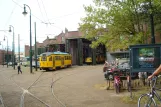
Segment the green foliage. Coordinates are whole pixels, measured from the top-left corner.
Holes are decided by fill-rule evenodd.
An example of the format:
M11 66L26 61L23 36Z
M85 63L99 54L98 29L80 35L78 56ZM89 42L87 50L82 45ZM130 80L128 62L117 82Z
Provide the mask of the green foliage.
M161 28L161 24L160 26L161 19L159 16L161 12L161 3L157 0L153 0L153 1L150 6L150 0L99 0L94 0L94 6L90 5L91 6L84 6L84 8L86 12L86 17L82 18L82 23L80 23L80 29L83 33L85 38L86 38L92 41L91 47L94 48L98 46L100 44L104 44L108 49L109 50L124 49L128 48L129 45L136 44L141 44L146 43L147 37L148 39L150 35L150 31L149 14L154 14L154 22L156 27L156 31L158 28L158 32Z

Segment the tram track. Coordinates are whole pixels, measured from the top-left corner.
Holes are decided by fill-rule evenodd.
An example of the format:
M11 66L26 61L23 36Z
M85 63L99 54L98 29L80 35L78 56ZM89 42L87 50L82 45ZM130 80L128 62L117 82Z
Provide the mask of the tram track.
M4 107L5 107L5 106L1 92L0 93L0 98L1 106ZM0 72L3 72L5 70L0 70ZM1 76L2 76L2 75L1 74Z
M11 78L7 78L7 77L3 75L4 78L8 80L10 80L19 88L23 91L23 92L20 99L20 107L24 107L24 98L26 93L27 93L38 100L39 101L48 107L50 107L50 106L39 98L37 97L33 94L28 91L35 83L41 76L43 73L43 71L40 76L39 74L39 77L26 89L25 89L16 83L14 79L12 78L18 74L13 74L9 77ZM4 101L1 99L0 99L0 101ZM1 103L4 105L4 103L2 102ZM1 71L2 71L2 70L1 69ZM3 69L3 71L4 71L4 70ZM2 74L1 73L1 75L2 75Z
M30 95L39 101L43 104L47 106L48 107L50 107L47 103L42 100L30 92L29 93L29 89L37 82L35 81L38 81L40 77L45 73L43 71L38 77L27 89L23 90L23 92L21 96L20 105L20 107L24 107L24 101L25 95L26 93Z
M5 107L3 100L3 98L0 92L0 100L2 107Z
M35 84L36 85L41 82L48 79L52 79L54 77L51 77L61 72L59 72L54 73L53 71L54 75L53 74L49 77L46 77L40 80L35 82L34 85L33 84L30 88L32 87L36 87Z
M40 78L46 73L42 72L36 79L36 80L33 81L31 85L29 85L26 89L19 85L14 79L14 77L18 74L13 74L9 77L11 78L7 78L5 75L5 78L11 80L15 85L16 83L16 86L20 88L23 92L20 99L20 107L24 107L25 94L29 94L30 95L34 98L41 102L43 104L48 107L50 107L47 103L42 100L30 92L28 91L32 88L35 88L36 86L39 83L45 80L51 79L51 86L49 83L49 86L48 85L46 86L37 86L37 87L50 87L51 89L51 93L53 97L62 107L67 107L66 104L61 101L55 93L54 88L55 83L66 77L73 75L74 75L87 71L85 67L84 67L80 70L82 70L81 72L77 72L77 68L72 69L72 70L70 73L70 71L69 72L65 70L66 71L62 71L52 72L52 76L51 77L49 76L44 78ZM70 68L69 71L70 69L71 70Z
M54 84L58 81L59 81L64 78L69 76L81 73L88 71L88 70L85 69L81 72L76 72L69 74L68 74L64 76L60 77L53 81L53 80L52 78L51 88L51 92L53 96L62 107L68 107L65 105L66 104L62 102L55 93L54 88Z
M49 105L37 97L33 94L29 92L29 89L35 85L39 82L40 82L47 79L48 78L49 80L49 77L45 78L42 79L44 80L39 80L40 78L43 74L43 71L36 80L26 89L25 89L18 84L14 79L15 76L17 76L17 74L12 74L9 79L8 77L7 77L3 75L4 78L12 81L13 83L14 84L23 91L23 92L20 99L20 107L24 107L24 103L25 95L26 93L30 95L42 103L49 107L51 107ZM54 73L53 71L52 75L51 79L52 77L52 81L54 83L51 83L51 84L55 83L53 81L53 77L54 78L56 77L54 75L58 74L62 74L62 72L60 72ZM56 100L62 105L64 106L62 107L67 107L64 105L63 104L55 95ZM4 105L2 101L4 100L1 98L1 101L3 105ZM62 78L62 77L58 79L55 81L55 82ZM52 90L52 92L54 96L54 92ZM52 88L52 85L51 86Z

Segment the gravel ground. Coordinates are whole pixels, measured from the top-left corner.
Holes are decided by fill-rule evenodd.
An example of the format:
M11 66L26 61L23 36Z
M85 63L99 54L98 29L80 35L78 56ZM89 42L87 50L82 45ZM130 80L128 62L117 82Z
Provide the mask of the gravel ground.
M106 83L103 75L102 68L103 65L98 65L94 66L74 66L70 68L62 69L55 71L45 72L47 71L42 71L38 70L38 71L33 70L34 74L31 74L28 67L22 67L22 74L17 74L17 70L13 70L12 66L8 68L1 66L0 67L0 101L1 99L0 107L3 107L3 105L6 107L43 107L47 106L54 107L134 107L138 106L136 104L134 105L124 104L120 101L120 97L127 95L131 96L130 95L127 91L121 92L120 94L116 94L114 90L105 90L106 86L101 85Z

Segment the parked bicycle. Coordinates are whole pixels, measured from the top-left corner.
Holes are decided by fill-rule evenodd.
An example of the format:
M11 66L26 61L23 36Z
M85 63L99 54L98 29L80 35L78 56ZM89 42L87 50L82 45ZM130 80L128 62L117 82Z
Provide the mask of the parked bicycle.
M156 102L154 98L155 97L157 97L155 98L161 102L161 98L157 92L156 91L156 90L161 91L161 89L156 87L157 78L161 76L154 76L151 81L151 91L149 93L143 94L142 94L138 100L138 107L158 107Z
M114 74L114 83L115 89L117 94L120 93L121 87L121 82L120 75L119 71L115 71Z

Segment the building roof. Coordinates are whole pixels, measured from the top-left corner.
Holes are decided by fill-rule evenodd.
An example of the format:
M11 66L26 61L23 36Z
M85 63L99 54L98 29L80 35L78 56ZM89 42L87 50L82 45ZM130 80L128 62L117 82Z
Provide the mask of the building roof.
M71 38L78 38L82 37L82 33L78 31L70 31L65 34L65 38L68 38L66 39Z
M70 31L66 30L65 34L64 32L62 32L54 38L49 38L47 35L47 38L42 42L44 43L41 43L37 42L36 44L38 49L39 46L40 47L45 47L49 45L56 44L65 44L65 39L70 39L83 38L83 36L82 32L78 31ZM31 50L34 50L34 46L33 49Z

